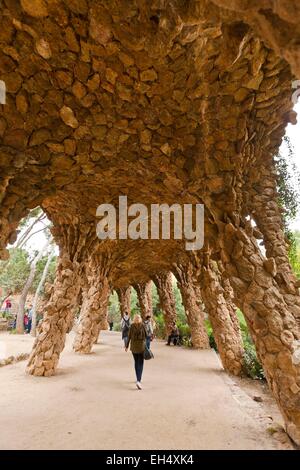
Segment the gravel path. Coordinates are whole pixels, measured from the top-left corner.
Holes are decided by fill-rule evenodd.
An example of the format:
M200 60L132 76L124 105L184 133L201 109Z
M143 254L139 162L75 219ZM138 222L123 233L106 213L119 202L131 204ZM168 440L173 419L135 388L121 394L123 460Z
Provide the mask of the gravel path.
M240 387L237 394L230 378L224 372L214 351L197 351L175 347L166 347L163 342L157 341L153 344L154 359L145 364L142 392L136 389L131 353L124 353L119 332L101 332L100 343L94 347L94 353L86 356L75 355L72 351L73 334L68 336L67 344L60 361L57 375L51 378L32 377L24 375L25 361L0 368L0 449L178 449L275 449L283 446L267 431L268 424L267 417L262 415L260 404L255 402ZM12 353L14 348L20 352L27 352L32 340L28 337L13 338L9 346ZM20 351L18 342L25 344L26 350Z

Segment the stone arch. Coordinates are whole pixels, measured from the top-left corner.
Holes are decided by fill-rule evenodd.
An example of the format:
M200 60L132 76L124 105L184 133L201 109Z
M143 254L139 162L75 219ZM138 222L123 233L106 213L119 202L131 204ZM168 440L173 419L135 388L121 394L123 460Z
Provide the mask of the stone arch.
M28 372L37 375L52 375L55 371L73 313L83 271L90 277L89 288L96 305L100 302L92 285L112 285L116 288L142 283L151 278L164 283L175 263L187 264L191 259L181 240L111 240L100 243L95 232L97 206L102 203L117 204L119 194L127 195L129 204L138 202L147 205L167 201L171 204L201 203L205 204L205 225L206 257L201 276L207 281L203 294L210 291L209 283L218 283L219 300L226 295L226 289L211 267L212 261L221 259L224 278L228 279L234 293L234 302L245 315L271 388L283 413L289 433L296 442L300 443L299 398L299 365L295 359L299 346L299 291L293 280L286 254L274 190L275 180L272 163L288 123L296 121L292 102L294 74L300 76L299 43L299 6L292 0L288 11L284 2L265 1L263 10L256 1L206 0L174 3L173 8L161 1L159 16L150 2L134 3L129 9L126 2L92 1L59 1L54 2L34 2L35 8L28 2L5 2L1 9L0 54L1 79L6 83L6 105L0 105L0 255L7 258L6 245L14 234L20 220L32 208L40 205L53 223L53 231L60 247L60 256L54 288L46 308L45 318L29 361ZM255 217L267 245L267 258L262 257L247 216ZM273 214L271 219L261 217L260 206L264 204ZM86 313L93 326L96 315L93 303ZM267 194L258 174L263 174L271 190ZM86 344L89 349L94 339L91 333ZM168 322L175 322L171 307ZM278 242L274 243L274 232L278 232ZM126 15L126 23L118 21Z

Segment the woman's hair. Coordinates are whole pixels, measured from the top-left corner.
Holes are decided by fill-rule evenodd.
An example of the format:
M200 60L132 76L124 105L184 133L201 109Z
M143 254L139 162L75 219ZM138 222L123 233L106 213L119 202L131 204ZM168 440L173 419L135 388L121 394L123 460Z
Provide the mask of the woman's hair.
M133 319L133 321L135 324L143 322L142 321L142 319L140 315L138 314L136 314Z

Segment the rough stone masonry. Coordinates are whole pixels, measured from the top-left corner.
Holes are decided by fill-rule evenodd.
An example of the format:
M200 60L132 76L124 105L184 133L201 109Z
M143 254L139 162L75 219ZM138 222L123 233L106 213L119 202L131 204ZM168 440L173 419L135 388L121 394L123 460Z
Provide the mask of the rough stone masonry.
M78 352L90 352L107 309L107 297L111 288L124 289L131 285L145 285L152 279L167 279L170 271L176 272L181 282L192 328L203 328L197 316L195 292L201 292L205 306L212 319L224 368L238 374L241 368L241 342L234 315L236 306L242 308L271 389L283 414L288 434L300 445L300 366L295 359L299 347L300 289L290 267L277 198L274 159L288 123L296 120L292 100L294 79L300 79L300 8L298 0L153 0L0 0L0 79L6 86L6 104L0 104L0 252L3 259L8 257L7 244L14 239L19 222L33 208L40 205L53 224L53 233L60 248L60 256L55 283L45 310L45 316L29 360L28 373L47 377L54 373L81 294L84 307L75 347ZM205 205L205 248L201 252L187 253L179 240L98 241L95 230L96 207L102 203L115 203L121 194L128 195L128 203L201 203ZM193 336L200 346L207 340L194 330ZM266 255L261 253L256 239L265 241ZM192 287L186 285L185 266ZM249 218L258 224L254 230Z

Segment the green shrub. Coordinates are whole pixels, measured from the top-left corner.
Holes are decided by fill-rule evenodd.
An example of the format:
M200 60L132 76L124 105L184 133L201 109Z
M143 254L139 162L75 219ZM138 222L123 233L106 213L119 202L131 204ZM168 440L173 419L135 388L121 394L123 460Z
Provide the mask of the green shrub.
M238 308L237 314L239 321L243 342L244 348L243 369L243 373L248 377L255 379L265 379L263 368L258 360L254 344L251 337L249 333L248 326L242 313ZM205 324L209 339L210 346L218 352L216 343L213 334L212 327L209 320L205 320Z
M177 325L182 342L183 345L187 347L192 347L191 337L191 333L189 325L185 324L187 323L182 323L181 321L177 321Z
M113 329L113 331L120 332L121 330L121 322L114 322Z
M155 333L156 337L163 339L167 338L166 337L165 328L165 324L163 315L161 311L157 311L159 312L154 316L155 324L156 322Z
M263 368L258 360L255 347L250 334L248 328L246 321L241 311L238 308L237 314L239 321L243 342L244 348L243 369L243 373L247 376L253 379L261 379L259 380L265 379Z
M247 376L253 379L257 379L261 380L265 379L265 375L262 367L260 363L257 358L257 356L254 345L248 342L244 344L243 373Z
M205 325L209 340L209 344L211 348L212 348L217 352L218 352L217 347L213 334L212 327L209 321L210 320L205 320Z

